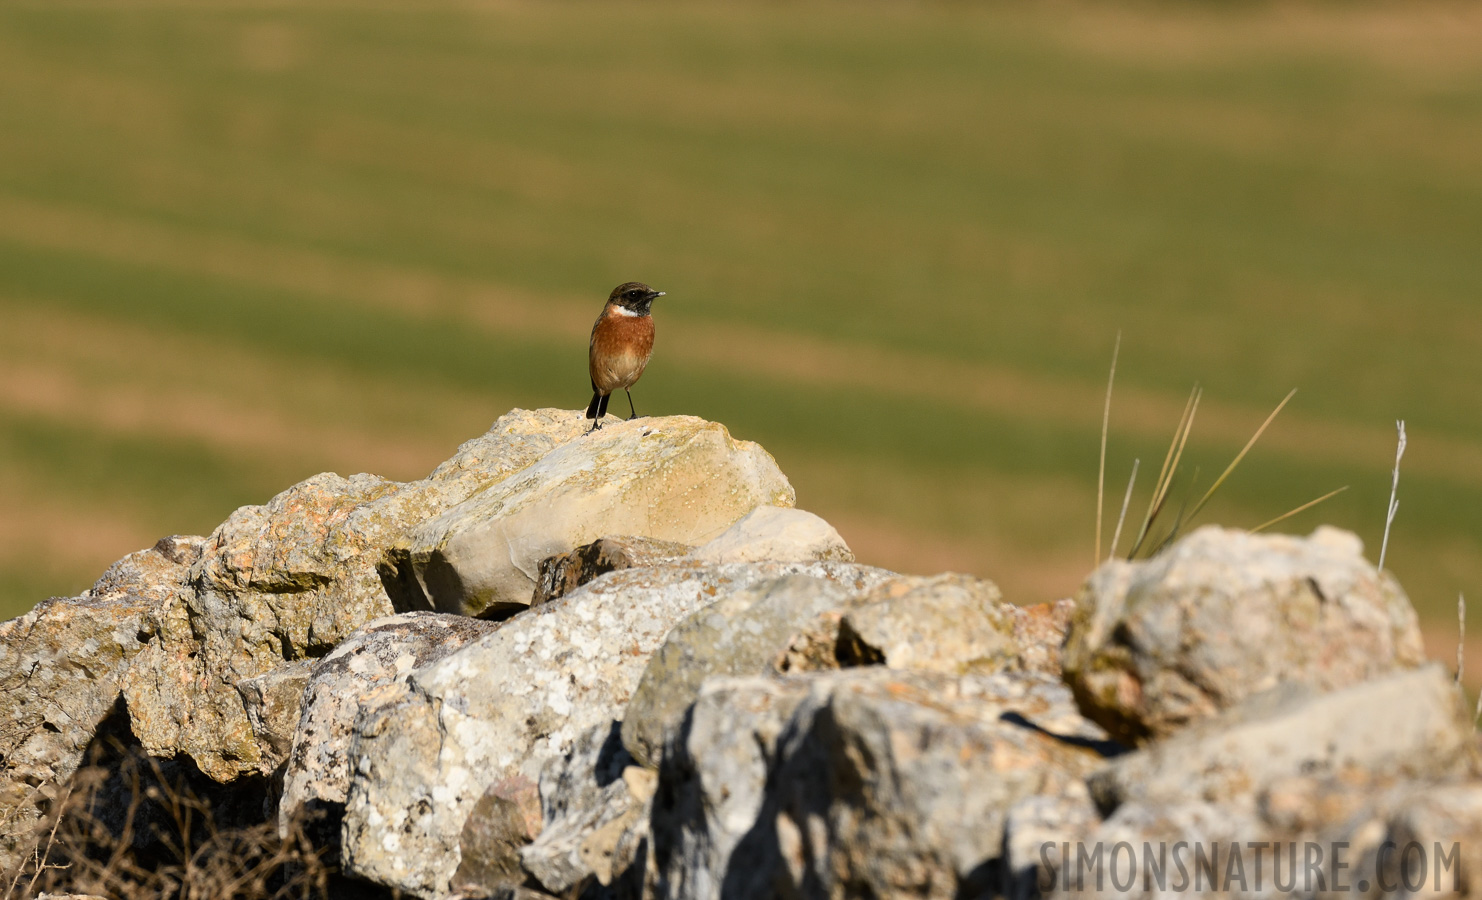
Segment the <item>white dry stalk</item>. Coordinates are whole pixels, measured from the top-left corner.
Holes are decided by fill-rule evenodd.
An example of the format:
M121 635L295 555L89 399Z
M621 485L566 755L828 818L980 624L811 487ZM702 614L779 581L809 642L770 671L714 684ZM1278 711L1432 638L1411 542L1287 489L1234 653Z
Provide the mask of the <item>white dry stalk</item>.
M1401 460L1405 451L1407 440L1404 420L1397 420L1398 442L1393 476L1391 496L1386 518L1385 527L1378 564L1378 568L1382 571L1384 567L1391 527L1398 508L1397 490Z
M1103 519L1103 505L1105 472L1110 406L1121 337L1119 330L1116 339L1107 388L1103 417L1098 474L1098 482L1095 539L1096 539L1096 564L1100 565L1100 555Z
M1465 607L1464 594L1459 593L1458 604L1459 638L1457 652L1456 684L1460 686L1463 680L1464 664L1465 630Z
M1116 552L1125 519L1141 459L1135 459L1127 489L1109 550L1107 561L1115 557Z

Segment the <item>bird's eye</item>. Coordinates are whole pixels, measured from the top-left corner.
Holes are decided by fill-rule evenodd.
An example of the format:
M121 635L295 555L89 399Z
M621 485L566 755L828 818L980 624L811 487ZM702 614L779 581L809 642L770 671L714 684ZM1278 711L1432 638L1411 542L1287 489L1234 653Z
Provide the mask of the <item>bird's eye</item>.
M628 292L628 297L632 299L638 299L642 296L642 292L635 289Z

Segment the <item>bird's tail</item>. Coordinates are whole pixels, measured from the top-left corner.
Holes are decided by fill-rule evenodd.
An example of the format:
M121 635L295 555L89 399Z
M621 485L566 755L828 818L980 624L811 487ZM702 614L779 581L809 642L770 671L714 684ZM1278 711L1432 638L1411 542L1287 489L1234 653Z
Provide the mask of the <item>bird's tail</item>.
M595 392L586 410L585 418L590 419L599 419L605 412L606 402L608 398L599 392Z

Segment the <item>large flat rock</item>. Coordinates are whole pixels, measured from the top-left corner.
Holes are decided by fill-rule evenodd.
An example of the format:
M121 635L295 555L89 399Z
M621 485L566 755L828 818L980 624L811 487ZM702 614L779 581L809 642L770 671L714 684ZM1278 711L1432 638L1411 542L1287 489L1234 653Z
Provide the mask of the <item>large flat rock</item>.
M795 492L770 455L757 444L733 439L723 426L690 416L641 419L609 427L559 447L516 475L478 493L415 529L401 551L432 607L470 615L508 615L530 605L542 561L608 535L638 535L649 539L691 545L704 544L761 506L792 506Z

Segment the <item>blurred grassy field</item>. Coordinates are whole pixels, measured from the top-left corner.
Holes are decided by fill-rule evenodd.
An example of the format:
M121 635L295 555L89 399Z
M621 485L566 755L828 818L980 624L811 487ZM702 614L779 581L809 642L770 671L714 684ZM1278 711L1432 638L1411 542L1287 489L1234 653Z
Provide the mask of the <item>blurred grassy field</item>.
M1300 533L1325 520L1359 531L1377 557L1397 417L1411 432L1389 562L1424 612L1448 622L1459 590L1482 596L1482 26L1477 6L1007 6L852 4L18 2L0 5L0 615L85 588L110 561L167 533L208 531L231 511L323 469L417 479L510 406L584 405L586 331L611 285L634 277L661 287L658 353L636 395L641 412L702 414L771 449L797 486L800 504L833 520L864 560L910 571L965 570L994 578L1019 602L1069 593L1091 567L1101 399L1114 338L1124 333L1110 437L1108 506L1116 506L1135 456L1149 485L1192 383L1206 390L1188 459L1206 485L1290 387L1301 391L1203 518L1248 527L1342 484L1351 491L1288 524Z

